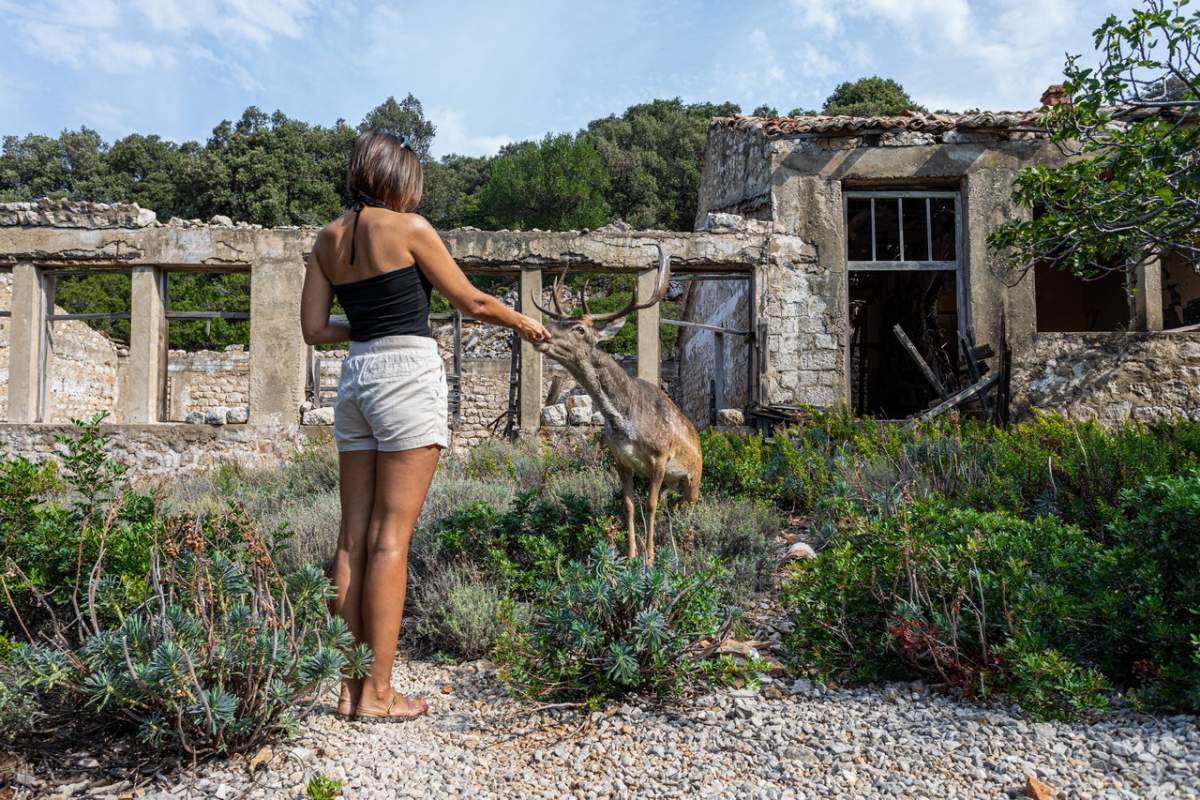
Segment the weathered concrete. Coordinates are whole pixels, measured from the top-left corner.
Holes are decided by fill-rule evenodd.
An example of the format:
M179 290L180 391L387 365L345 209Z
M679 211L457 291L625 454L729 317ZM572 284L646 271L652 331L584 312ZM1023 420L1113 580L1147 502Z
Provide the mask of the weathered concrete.
M637 331L637 377L647 381L656 386L660 385L660 366L661 358L660 335L660 304L653 305L636 311ZM635 284L636 297L642 300L651 296L655 290L657 274L656 269L640 273Z
M543 397L542 376L542 354L529 342L522 339L520 343L520 382L521 390L519 419L522 434L528 435L534 432L541 423L541 410ZM542 272L537 269L527 269L520 272L520 309L522 313L540 322L543 318L534 301L542 302L543 284Z
M8 419L13 422L24 423L36 422L40 414L39 393L42 359L43 335L47 310L45 293L42 286L38 268L29 262L15 263L12 273L12 305L10 323Z
M290 257L284 252L274 252L256 264L252 273L250 295L250 349L249 417L253 424L285 425L294 423L300 406L304 401L306 381L307 351L300 326L299 302L304 276L304 261L300 258Z
M132 268L131 295L131 322L128 394L124 410L125 421L137 424L151 423L160 421L166 383L167 335L167 324L160 272L157 268L140 266Z

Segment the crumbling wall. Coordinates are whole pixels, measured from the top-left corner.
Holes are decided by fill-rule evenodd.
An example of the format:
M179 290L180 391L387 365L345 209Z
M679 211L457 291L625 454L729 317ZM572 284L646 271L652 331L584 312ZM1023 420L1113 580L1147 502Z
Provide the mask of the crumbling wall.
M46 419L52 421L65 421L71 418L89 418L98 411L109 411L111 421L120 422L120 398L128 354L127 349L79 321L60 321L52 324L49 340L52 349L47 367ZM11 330L11 317L0 317L0 419L7 419L9 350ZM0 272L0 310L12 310L12 272ZM63 309L56 307L55 313L64 313Z
M1015 353L1012 381L1013 409L1017 415L1030 413L1034 408L1112 423L1133 419L1149 422L1164 421L1181 416L1200 422L1200 333L1111 332L1107 333L1037 333L1028 346Z
M170 350L168 354L167 377L167 399L168 419L179 421L186 419L189 413L206 411L216 408L246 408L248 404L249 380L249 352L241 345L230 345L222 351L194 351Z
M772 145L768 140L723 126L710 126L705 148L695 227L700 230L705 224L707 214L711 212L735 214L749 219L771 219L771 191L770 181Z
M209 470L223 463L235 463L248 468L270 468L289 458L299 447L309 442L321 442L329 439L330 433L325 429L296 426L279 427L246 425L218 427L179 424L178 425L103 425L102 429L113 437L108 451L120 463L129 468L131 478L170 477L179 473ZM74 429L67 425L9 425L0 425L0 452L20 454L36 462L59 458L63 448L54 437L73 434Z

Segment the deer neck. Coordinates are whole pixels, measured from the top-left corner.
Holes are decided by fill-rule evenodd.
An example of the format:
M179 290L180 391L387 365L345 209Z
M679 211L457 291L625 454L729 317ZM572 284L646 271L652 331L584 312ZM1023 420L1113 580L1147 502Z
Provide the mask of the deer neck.
M625 432L630 426L634 381L610 354L596 348L588 358L572 364L563 364L572 375L589 393L610 425Z

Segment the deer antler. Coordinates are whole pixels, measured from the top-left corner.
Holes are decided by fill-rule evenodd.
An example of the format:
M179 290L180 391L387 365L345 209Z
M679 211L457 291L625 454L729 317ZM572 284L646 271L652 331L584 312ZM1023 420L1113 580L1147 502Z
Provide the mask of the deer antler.
M625 307L614 312L604 313L597 315L589 315L592 322L604 322L623 317L637 310L649 307L660 301L668 290L670 278L670 257L659 243L653 243L659 253L659 265L655 290L645 302L638 302L636 284L630 300Z
M533 305L544 314L554 319L564 319L569 318L569 314L563 311L561 293L569 267L564 267L561 273L554 281L551 298L555 309L554 311L547 309L541 305L536 297L530 298Z

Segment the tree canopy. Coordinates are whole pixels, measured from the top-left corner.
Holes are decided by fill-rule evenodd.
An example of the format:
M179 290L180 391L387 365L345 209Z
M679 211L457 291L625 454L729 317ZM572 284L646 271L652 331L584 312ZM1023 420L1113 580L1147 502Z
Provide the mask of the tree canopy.
M989 240L1018 275L1040 263L1089 277L1113 270L1127 270L1160 252L1171 252L1197 264L1200 252L1195 233L1200 220L1200 128L1195 117L1200 106L1200 84L1193 69L1200 58L1200 11L1185 13L1185 1L1147 0L1145 9L1134 9L1127 21L1110 15L1093 34L1100 60L1097 67L1087 67L1078 55L1069 57L1065 69L1064 102L1045 110L1044 119L1054 140L1071 159L1059 166L1032 166L1022 171L1014 187L1013 201L1030 211L1029 219L1011 221L997 230Z
M906 110L913 111L927 111L924 107L914 101L899 83L894 80L873 76L839 84L825 102L822 113L829 115L866 116L880 116L897 115Z

